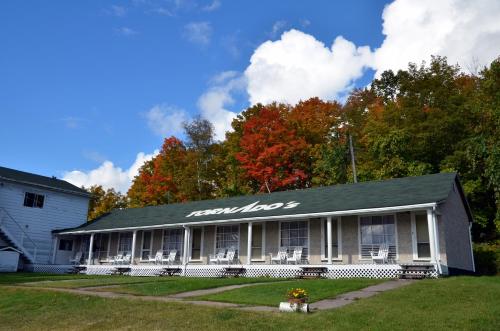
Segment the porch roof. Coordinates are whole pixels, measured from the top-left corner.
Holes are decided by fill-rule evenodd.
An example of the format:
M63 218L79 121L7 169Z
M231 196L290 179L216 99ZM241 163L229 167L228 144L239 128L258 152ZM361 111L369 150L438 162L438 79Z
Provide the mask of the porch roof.
M429 175L331 186L315 188L227 198L146 207L115 210L92 221L75 228L58 230L53 232L60 233L76 233L97 232L109 230L117 230L149 228L233 221L267 220L276 219L296 218L301 216L308 217L339 214L343 212L353 212L381 208L399 207L439 203L446 200L456 181L460 190L457 173L441 173Z

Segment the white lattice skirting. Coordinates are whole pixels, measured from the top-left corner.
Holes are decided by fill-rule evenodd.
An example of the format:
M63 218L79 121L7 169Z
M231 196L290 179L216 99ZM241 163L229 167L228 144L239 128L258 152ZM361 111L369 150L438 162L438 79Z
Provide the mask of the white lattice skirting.
M307 267L326 267L328 270L324 277L331 279L344 278L397 278L402 270L401 266L397 264L358 264L354 265L307 265ZM241 277L270 277L293 278L299 275L301 270L300 266L290 265L233 265L230 267L243 267L246 271ZM218 265L188 265L186 266L173 266L178 267L182 270L181 275L188 277L219 277L226 266ZM125 274L133 276L157 276L165 266L153 265L131 265L131 271ZM58 273L66 273L74 267L70 265L41 265L37 264L32 266L33 272ZM89 275L103 275L110 274L116 266L110 265L92 265L87 267L85 273ZM437 273L434 269L430 276L437 277Z

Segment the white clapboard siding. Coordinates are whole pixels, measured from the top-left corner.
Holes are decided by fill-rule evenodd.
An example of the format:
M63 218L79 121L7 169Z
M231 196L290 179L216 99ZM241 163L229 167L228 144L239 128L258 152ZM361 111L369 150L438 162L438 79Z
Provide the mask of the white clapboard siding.
M33 186L10 182L4 182L0 187L0 207L4 208L25 231L28 235L35 243L37 247L37 257L36 262L42 264L51 262L53 240L52 233L53 230L78 226L86 222L87 211L88 207L88 197L51 190ZM31 192L45 195L43 208L32 208L23 206L24 200L25 192ZM14 236L19 238L21 230L16 226L12 226L11 223L4 223L10 233Z

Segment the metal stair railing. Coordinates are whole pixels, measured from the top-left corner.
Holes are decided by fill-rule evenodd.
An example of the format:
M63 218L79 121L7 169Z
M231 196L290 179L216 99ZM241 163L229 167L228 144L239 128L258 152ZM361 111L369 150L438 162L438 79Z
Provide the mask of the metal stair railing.
M0 207L0 229L14 245L23 252L24 255L34 263L36 262L37 254L38 247L22 226L9 214L5 208Z

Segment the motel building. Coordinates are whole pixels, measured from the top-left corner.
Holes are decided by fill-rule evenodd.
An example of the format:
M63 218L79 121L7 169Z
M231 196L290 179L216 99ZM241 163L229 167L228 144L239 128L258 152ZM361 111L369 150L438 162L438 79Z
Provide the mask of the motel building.
M214 277L229 274L251 277L295 277L310 272L329 278L354 277L398 277L402 274L414 272L433 277L474 271L470 227L473 220L459 180L455 172L315 188L148 207L116 210L97 219L77 227L53 231L52 263L33 265L35 271L66 271L70 268L89 274L108 274L117 272L132 275L146 275L173 274L196 277ZM59 251L60 247L71 250L71 258Z

